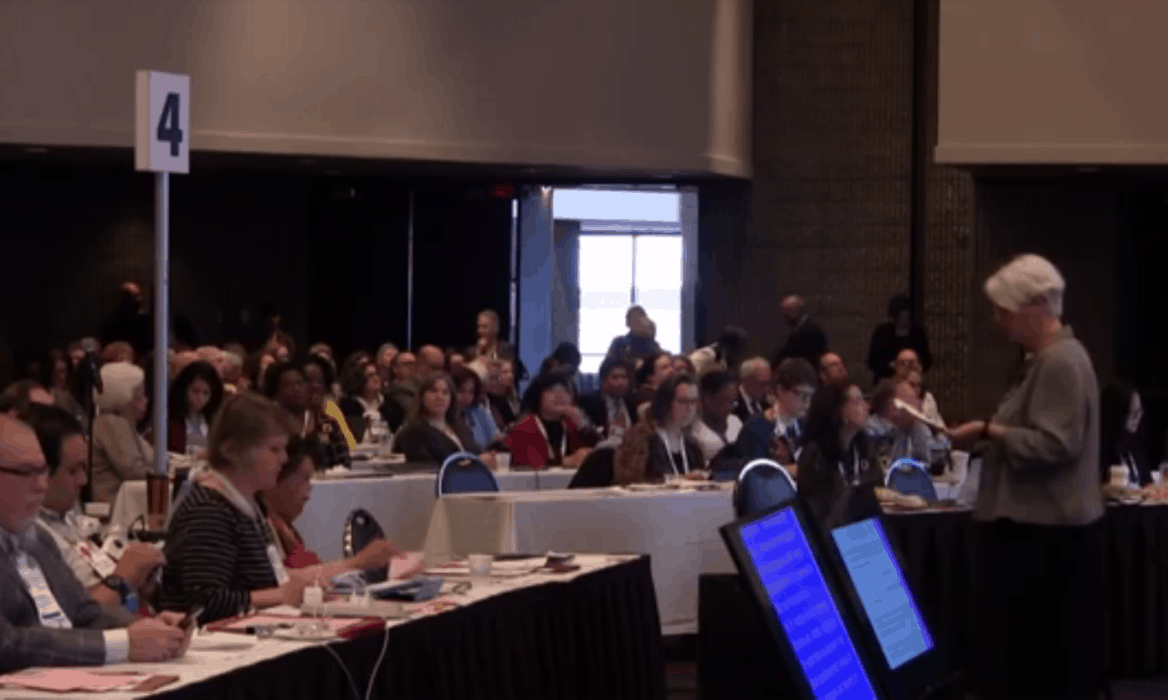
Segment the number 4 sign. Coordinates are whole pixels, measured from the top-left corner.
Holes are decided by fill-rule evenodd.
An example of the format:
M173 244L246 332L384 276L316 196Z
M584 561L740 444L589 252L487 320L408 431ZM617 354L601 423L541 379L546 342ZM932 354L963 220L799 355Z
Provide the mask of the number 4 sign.
M138 71L136 75L136 146L135 150L136 170L143 171L178 173L189 173L190 124L189 120L190 76L152 71Z

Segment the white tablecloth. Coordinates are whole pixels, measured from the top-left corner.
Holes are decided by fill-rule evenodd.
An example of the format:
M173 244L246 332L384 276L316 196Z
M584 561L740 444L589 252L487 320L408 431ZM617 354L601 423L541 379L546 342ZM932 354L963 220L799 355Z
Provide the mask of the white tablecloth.
M308 547L326 561L341 558L343 526L348 516L354 509L361 508L371 513L381 526L389 540L408 550L417 550L421 548L436 500L435 491L436 475L431 472L387 477L320 480L313 482L313 491L304 511L294 524ZM569 469L550 469L535 475L529 471L516 471L496 475L504 492L543 489L565 489L575 472Z
M490 553L596 552L649 554L663 630L667 635L696 632L698 575L705 573L727 573L735 570L717 529L734 519L730 488L714 491L628 491L620 488L454 495L442 498L434 507L423 551L437 562L449 554Z

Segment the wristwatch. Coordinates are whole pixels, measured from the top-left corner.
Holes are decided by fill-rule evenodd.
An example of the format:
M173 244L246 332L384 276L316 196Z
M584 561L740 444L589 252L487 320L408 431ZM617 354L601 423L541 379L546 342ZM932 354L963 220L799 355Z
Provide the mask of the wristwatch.
M103 579L102 583L107 587L117 592L121 598L122 604L125 606L136 598L136 594L132 586L120 576L116 575L112 575Z

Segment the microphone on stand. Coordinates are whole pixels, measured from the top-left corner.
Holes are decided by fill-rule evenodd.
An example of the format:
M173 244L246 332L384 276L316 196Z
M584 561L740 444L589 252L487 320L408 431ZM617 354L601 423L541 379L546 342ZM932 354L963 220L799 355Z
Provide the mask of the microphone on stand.
M93 428L96 415L96 394L102 393L104 389L99 368L99 360L95 341L89 337L81 342L85 354L78 365L75 378L78 397L86 416L87 460L87 481L82 490L82 502L90 502L92 498Z

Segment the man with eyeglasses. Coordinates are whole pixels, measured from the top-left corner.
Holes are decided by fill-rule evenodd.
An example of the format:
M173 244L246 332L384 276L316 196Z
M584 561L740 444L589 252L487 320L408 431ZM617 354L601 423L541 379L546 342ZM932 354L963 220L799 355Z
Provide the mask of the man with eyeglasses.
M159 662L183 655L190 636L177 626L183 616L172 612L132 622L133 616L122 608L104 608L89 596L72 575L51 536L34 524L48 490L49 469L33 429L9 416L0 416L0 674L34 666L69 666L137 662Z
M93 527L75 509L81 489L87 482L86 464L87 446L81 425L70 413L54 406L31 406L25 413L24 420L34 429L49 469L48 487L37 524L51 536L77 580L95 600L105 606L122 607L135 614L148 598L155 574L163 564L162 552L148 543L130 542L116 562L87 538Z
M786 358L778 366L774 388L774 408L765 416L752 417L743 429L738 441L738 448L747 459L768 458L774 459L785 466L793 475L803 446L803 419L806 415L815 392L816 372L811 363L803 358Z

